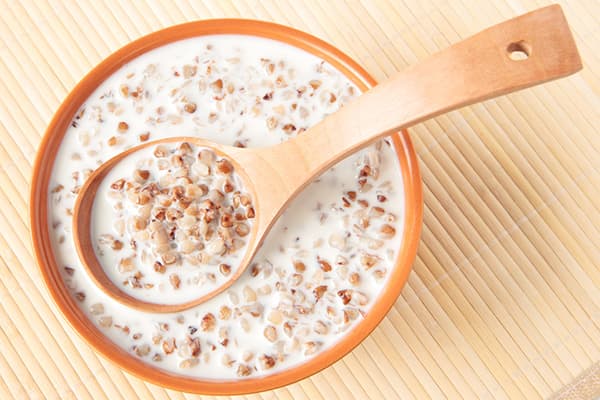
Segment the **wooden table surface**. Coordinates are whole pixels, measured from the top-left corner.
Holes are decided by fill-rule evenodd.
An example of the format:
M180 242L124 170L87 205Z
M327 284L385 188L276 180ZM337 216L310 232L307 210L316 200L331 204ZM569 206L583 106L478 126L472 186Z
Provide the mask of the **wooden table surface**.
M584 60L584 71L570 78L453 112L410 129L422 168L425 205L422 239L413 272L399 300L378 328L355 350L333 366L304 381L270 392L248 396L255 399L508 398L593 398L600 393L600 1L596 0L561 1ZM0 309L0 398L181 399L195 396L167 390L134 378L95 354L68 325L51 300L33 258L29 235L28 202L31 166L42 135L58 105L87 71L115 50L139 36L181 22L208 18L241 17L273 21L304 30L336 45L363 65L378 80L490 25L550 3L542 0L378 0L163 1L0 1Z

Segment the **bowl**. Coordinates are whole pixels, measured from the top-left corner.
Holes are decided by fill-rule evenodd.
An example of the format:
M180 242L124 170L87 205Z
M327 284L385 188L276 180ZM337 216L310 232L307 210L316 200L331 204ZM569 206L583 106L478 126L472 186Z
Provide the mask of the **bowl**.
M185 376L159 369L146 363L123 350L111 341L91 322L75 302L61 275L53 253L49 231L47 197L50 177L55 158L63 137L76 112L82 104L103 81L127 62L152 49L176 41L199 36L221 34L235 34L262 37L282 42L304 50L323 59L341 72L363 92L375 84L374 79L352 59L334 47L311 35L291 28L271 23L250 20L232 19L215 19L182 24L149 34L127 45L108 57L83 78L64 100L48 126L39 148L34 164L30 200L30 218L35 256L46 286L59 309L77 333L99 353L133 375L150 382L175 390L214 395L231 395L257 392L284 386L310 376L327 367L348 353L370 334L381 321L397 299L407 279L416 255L421 228L423 207L421 182L416 156L407 131L402 131L392 136L402 173L404 188L405 211L402 241L396 260L381 294L363 320L357 324L338 342L302 364L270 375L236 381L200 379Z

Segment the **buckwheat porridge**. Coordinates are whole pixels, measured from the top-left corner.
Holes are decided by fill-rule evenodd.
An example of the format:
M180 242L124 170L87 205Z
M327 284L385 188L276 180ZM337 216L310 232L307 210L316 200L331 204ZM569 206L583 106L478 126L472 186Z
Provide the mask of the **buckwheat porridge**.
M367 314L385 284L400 247L404 214L403 187L399 165L391 143L385 140L346 159L308 186L281 216L246 272L228 290L203 304L180 313L154 314L131 309L109 298L94 285L79 262L72 238L72 210L79 188L94 169L123 150L145 142L171 136L196 136L220 143L244 147L273 145L301 133L359 93L340 72L316 57L296 48L266 39L232 35L196 37L152 50L127 64L105 81L80 108L65 136L53 167L49 190L49 209L54 252L66 283L80 307L101 332L133 356L162 369L198 378L241 379L269 374L300 364L340 340ZM242 253L252 221L251 204L234 172L218 172L219 157L184 142L161 148L150 146L122 168L115 168L98 194L92 234L105 270L129 293L158 300L182 299L232 273L237 256ZM208 224L204 219L209 202L222 204ZM195 236L198 229L201 236L212 230L205 245ZM212 247L212 241L223 238L218 229L224 228L229 236ZM228 262L214 262L213 255L229 256ZM185 165L188 180L175 175ZM197 162L204 158L210 172Z

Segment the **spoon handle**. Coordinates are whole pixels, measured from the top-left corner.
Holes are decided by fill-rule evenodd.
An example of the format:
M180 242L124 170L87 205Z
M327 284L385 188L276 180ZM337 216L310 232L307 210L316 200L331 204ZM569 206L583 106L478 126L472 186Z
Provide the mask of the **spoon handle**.
M454 109L572 74L582 68L576 46L560 6L552 5L512 19L489 28L436 54L424 61L407 68L363 94L298 137L271 148L259 149L263 159L276 168L280 177L278 188L281 193L272 195L284 199L291 197L308 182L346 156L382 137L387 136L401 129ZM278 203L278 199L272 198L272 205Z

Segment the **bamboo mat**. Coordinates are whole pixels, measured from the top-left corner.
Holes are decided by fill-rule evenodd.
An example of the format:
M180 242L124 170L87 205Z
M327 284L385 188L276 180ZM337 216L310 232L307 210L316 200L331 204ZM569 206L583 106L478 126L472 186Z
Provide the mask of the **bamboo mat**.
M313 377L281 389L246 397L254 399L509 398L593 398L600 393L600 4L597 0L575 0L562 3L584 60L585 69L576 76L445 115L411 129L422 170L425 204L422 240L412 274L399 300L379 327L356 350L331 367ZM0 229L0 398L184 399L196 397L163 389L128 375L94 353L66 323L50 299L32 257L27 214L31 165L42 134L62 99L84 74L110 53L139 36L176 23L203 18L242 17L274 21L302 29L335 44L362 64L378 80L487 26L549 3L536 0L470 0L254 1L135 2L99 0L0 2Z

